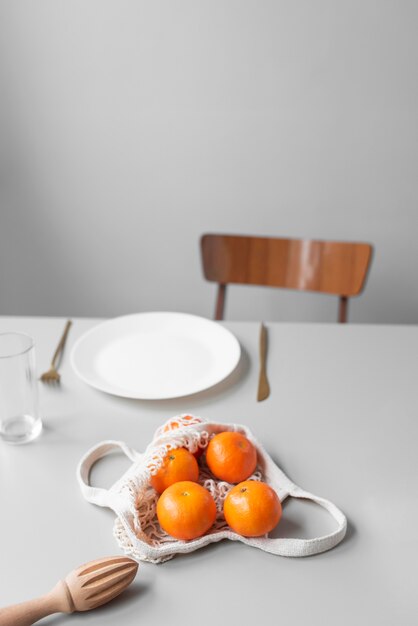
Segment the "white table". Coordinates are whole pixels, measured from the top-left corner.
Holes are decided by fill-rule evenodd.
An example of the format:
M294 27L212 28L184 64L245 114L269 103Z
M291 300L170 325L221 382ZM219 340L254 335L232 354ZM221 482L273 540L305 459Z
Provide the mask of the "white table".
M114 514L83 501L75 476L76 464L87 449L100 440L119 439L142 451L156 429L166 418L187 411L216 421L246 423L293 480L307 490L334 501L349 517L349 530L346 539L332 551L302 560L276 557L236 542L223 542L159 565L141 564L136 581L120 600L89 614L52 617L43 622L52 626L60 624L191 625L285 623L295 625L413 625L417 617L417 555L418 327L269 324L269 369L272 394L263 404L255 401L257 374L258 325L254 323L226 323L242 344L244 358L232 379L191 398L157 402L124 400L95 391L77 379L70 367L68 356L73 341L99 320L75 319L64 361L61 388L41 387L41 400L44 430L38 441L18 448L0 442L0 605L14 603L43 593L75 566L92 559L120 552L112 534ZM11 330L28 332L36 339L39 372L45 370L64 325L64 319L30 318L0 318L0 332ZM332 520L315 506L288 501L280 527L280 534L307 537L332 529ZM93 483L109 486L128 465L125 458L113 456L101 462L93 472Z

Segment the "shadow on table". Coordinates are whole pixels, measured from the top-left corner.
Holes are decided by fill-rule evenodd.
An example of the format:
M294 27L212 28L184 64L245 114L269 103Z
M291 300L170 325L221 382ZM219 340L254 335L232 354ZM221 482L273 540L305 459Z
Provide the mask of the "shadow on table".
M101 397L105 396L108 403L113 403L119 407L124 404L127 406L142 407L159 412L162 410L166 411L184 413L186 405L188 411L203 404L206 406L221 399L231 393L236 393L243 384L249 373L251 364L249 356L245 349L241 347L241 357L234 371L226 378L215 385L207 389L197 393L172 399L156 400L145 400L125 398L108 394L92 388L93 392L100 395ZM59 440L61 436L56 427L58 424L63 425L67 418L73 422L73 415L70 409L67 415L52 415L43 418L43 435L51 439L55 439ZM48 388L46 393L52 393L62 396L67 392L63 385L52 389ZM66 443L70 436L66 431L65 438ZM54 426L50 426L53 422Z
M308 539L316 536L320 536L333 531L336 527L336 523L325 509L312 501L296 498L290 496L283 502L283 513L282 518L278 526L270 534L271 537L290 537ZM347 544L351 544L357 539L357 531L354 523L348 518L347 525L347 531L344 540L332 550L343 550ZM287 475L291 475L285 463L281 458L280 462L275 455L272 455L272 459L281 470Z
M275 529L268 535L273 538L295 538L308 539L325 535L336 529L336 523L326 510L314 502L302 499L288 497L283 504L283 513L281 521ZM352 544L356 537L357 533L355 526L351 521L348 521L347 532L343 541L334 548L338 550L344 549L345 545Z

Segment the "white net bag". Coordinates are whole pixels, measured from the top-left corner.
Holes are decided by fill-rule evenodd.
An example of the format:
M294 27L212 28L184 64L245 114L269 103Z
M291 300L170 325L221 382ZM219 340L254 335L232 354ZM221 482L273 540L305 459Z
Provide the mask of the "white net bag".
M344 515L333 503L303 490L292 482L279 468L247 427L236 424L225 424L209 422L192 415L180 415L169 420L158 429L144 453L137 452L120 441L105 441L95 446L87 452L78 465L77 474L81 490L86 500L97 505L111 508L115 513L114 536L124 552L137 560L160 563L171 558L178 553L187 553L209 544L223 539L238 540L244 543L278 555L299 557L317 554L333 548L344 538L348 524ZM172 538L160 527L156 513L158 494L150 485L150 479L160 468L167 453L171 450L183 447L193 453L206 448L211 437L223 431L233 431L242 433L252 442L257 451L257 469L248 480L263 480L273 488L282 502L289 496L311 500L326 509L335 519L337 527L332 533L310 539L260 537L254 538L242 537L230 529L223 516L223 501L233 485L214 478L208 469L203 455L200 459L199 483L211 492L216 504L217 515L214 525L205 535L194 540L184 541ZM132 460L132 465L124 475L108 490L91 486L89 482L90 470L96 461L111 452L120 449Z

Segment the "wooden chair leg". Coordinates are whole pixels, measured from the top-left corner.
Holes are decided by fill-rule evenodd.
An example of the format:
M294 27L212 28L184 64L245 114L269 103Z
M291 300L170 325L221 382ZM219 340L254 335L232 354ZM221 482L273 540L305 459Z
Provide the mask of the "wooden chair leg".
M226 286L225 284L219 284L218 287L216 306L215 315L215 320L223 320L225 302Z
M339 300L339 311L338 322L341 323L347 323L348 302L348 298L345 296L341 296Z

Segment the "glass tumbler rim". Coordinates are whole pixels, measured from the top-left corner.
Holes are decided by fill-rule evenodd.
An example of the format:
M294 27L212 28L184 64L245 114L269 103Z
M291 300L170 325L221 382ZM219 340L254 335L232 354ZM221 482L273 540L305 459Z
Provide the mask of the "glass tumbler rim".
M29 341L29 345L16 351L11 351L7 354L2 354L0 349L0 359L8 359L21 356L27 353L35 347L35 342L32 336L26 333L18 331L8 331L0 333L0 344L3 337L8 336L14 336L18 337L25 338Z

